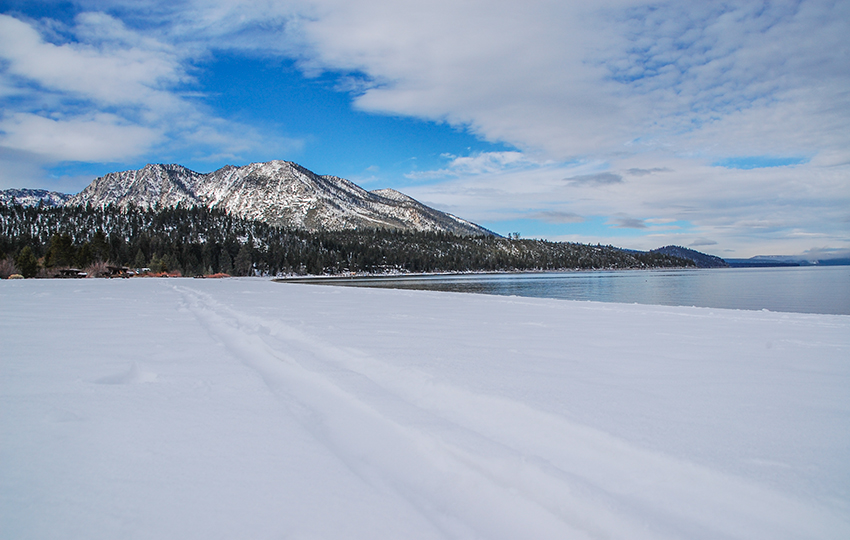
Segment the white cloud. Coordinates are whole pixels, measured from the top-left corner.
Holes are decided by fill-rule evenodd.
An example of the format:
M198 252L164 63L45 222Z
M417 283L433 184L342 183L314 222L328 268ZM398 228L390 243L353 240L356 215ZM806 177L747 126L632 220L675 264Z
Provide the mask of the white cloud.
M609 236L587 237L587 241L611 242L634 248L647 249L670 243L687 245L709 237L721 249L732 248L743 256L774 252L799 253L812 247L812 239L795 235L796 230L820 235L816 245L847 246L849 237L847 222L850 194L847 189L850 167L817 168L812 166L747 170L728 169L706 166L698 160L672 159L664 155L645 154L620 161L621 169L614 169L610 174L621 176L622 181L607 183L590 182L571 183L564 178L593 177L593 165L563 165L456 178L433 184L410 186L406 191L420 201L479 222L498 222L531 217L551 222L541 217L546 211L586 217L607 216L612 227L643 224L642 237L618 236L613 229ZM665 170L657 173L639 176L627 173L632 168ZM565 235L561 239L576 241L582 237Z
M491 174L507 170L541 166L529 158L525 153L514 151L503 151L501 152L481 152L468 156L457 156L445 153L442 157L451 160L446 167L438 170L422 171L415 171L405 175L409 178L416 179L424 179Z
M763 148L816 152L820 147L847 148L848 136L824 125L839 127L850 119L846 89L848 83L846 25L850 15L846 4L827 2L743 2L720 5L693 2L644 5L639 2L452 2L446 1L415 2L322 0L314 3L316 15L299 26L308 47L303 53L314 64L332 69L361 70L380 84L366 90L356 103L365 110L409 115L466 125L487 139L510 142L520 148L547 152L552 159L614 155L667 144L677 151L705 153L762 152Z
M24 113L17 113L3 118L1 123L4 133L0 138L0 145L12 149L35 154L49 155L51 159L59 161L91 161L98 162L113 161L135 156L140 149L147 148L159 138L161 134L152 129L136 125L129 125L117 116L108 114L98 114L87 117L76 117L68 119L55 119Z
M593 44L594 29L581 24L587 13L577 4L561 2L450 2L446 0L412 3L320 1L323 10L318 17L302 22L301 29L309 48L305 53L312 63L333 68L362 71L381 84L369 89L356 101L364 110L402 114L466 125L485 138L509 142L521 148L547 151L555 158L562 158L599 145L600 130L615 140L622 124L622 108L613 94L593 88L604 74L604 68L585 65L586 47ZM621 134L620 144L629 140Z
M608 172L601 172L603 173L586 174L569 177L564 180L569 184L576 185L599 185L614 184L623 182L623 177L619 174Z
M63 92L82 99L90 99L102 105L133 105L158 110L164 106L175 105L175 96L161 88L173 85L186 79L176 55L161 44L140 38L127 30L120 21L102 14L88 14L80 17L82 36L97 40L96 44L68 43L57 45L44 41L35 28L12 17L0 14L0 56L7 62L6 75L21 78L39 85L48 91ZM142 44L154 46L143 49Z
M239 153L261 148L290 151L299 147L300 141L277 135L262 136L256 128L217 118L184 89L194 81L188 73L192 62L199 55L208 54L209 44L188 47L169 40L168 32L135 30L114 16L100 12L83 12L69 25L54 21L28 22L0 13L0 97L7 98L0 121L0 145L18 166L0 156L3 166L20 168L21 156L29 155L41 166L64 161L91 162L121 162L152 154L159 160L167 159L179 151L195 160L215 158L237 160Z

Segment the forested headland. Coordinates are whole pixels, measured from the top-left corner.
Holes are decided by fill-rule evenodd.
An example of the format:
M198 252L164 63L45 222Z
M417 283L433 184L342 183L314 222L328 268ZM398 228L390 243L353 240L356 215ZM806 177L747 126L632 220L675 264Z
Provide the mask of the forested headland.
M263 222L237 218L222 211L203 207L154 209L78 206L42 206L0 205L0 274L20 273L27 277L52 277L64 268L86 269L104 263L148 270L152 273L170 272L190 276L224 273L232 275L310 275L358 273L504 271L649 268L694 266L693 262L660 253L630 251L608 246L489 236L460 236L439 232L409 232L381 229L314 232L276 228Z

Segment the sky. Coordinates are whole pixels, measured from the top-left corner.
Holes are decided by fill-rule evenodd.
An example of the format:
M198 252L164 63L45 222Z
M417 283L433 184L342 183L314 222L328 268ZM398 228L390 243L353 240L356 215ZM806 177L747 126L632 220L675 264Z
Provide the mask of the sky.
M504 234L645 249L677 244L727 258L774 254L829 258L850 253L850 1L647 2L636 0L571 1L499 0L478 1L302 0L0 0L0 189L28 187L76 193L99 175L159 163L178 163L200 172L274 159L293 161L319 174L342 176L368 189L395 188L423 202Z

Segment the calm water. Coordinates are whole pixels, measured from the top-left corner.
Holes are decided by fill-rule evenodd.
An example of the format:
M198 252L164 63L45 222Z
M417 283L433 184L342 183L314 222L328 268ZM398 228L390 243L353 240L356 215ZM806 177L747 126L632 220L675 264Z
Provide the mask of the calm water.
M850 266L806 267L633 271L606 271L550 273L442 275L434 276L325 279L304 281L334 285L446 291L611 302L758 310L832 314L850 314Z

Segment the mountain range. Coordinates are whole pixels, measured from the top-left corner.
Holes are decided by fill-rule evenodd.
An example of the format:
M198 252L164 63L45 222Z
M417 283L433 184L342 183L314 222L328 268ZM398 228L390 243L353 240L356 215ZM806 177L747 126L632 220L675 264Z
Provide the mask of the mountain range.
M476 224L427 206L392 188L368 191L345 179L328 175L318 175L293 162L277 160L238 167L230 165L209 173L199 173L177 164L149 164L141 169L110 173L98 178L76 195L36 189L9 189L0 191L0 204L18 203L27 206L49 206L80 205L152 208L203 206L223 210L238 217L261 221L275 226L311 231L334 231L381 228L394 230L447 232L464 236L498 235ZM666 246L653 251L692 260L702 268L754 266L792 266L818 264L848 264L848 258L812 260L795 257L760 256L749 259L723 259L679 246Z
M90 204L96 207L111 205L122 207L133 205L140 208L205 206L226 211L238 217L262 221L275 226L314 231L377 228L413 231L440 231L463 235L494 235L491 231L468 221L427 206L393 189L368 191L345 179L334 176L316 174L297 164L286 161L271 161L238 167L229 165L210 173L199 173L176 164L149 164L141 169L111 173L96 179L77 195L69 195L41 190L7 190L0 193L0 202L33 205L41 203L49 206Z
M63 206L72 195L40 189L25 189L9 189L0 191L0 204L10 205L14 203L26 206L37 206L41 204L45 206Z

